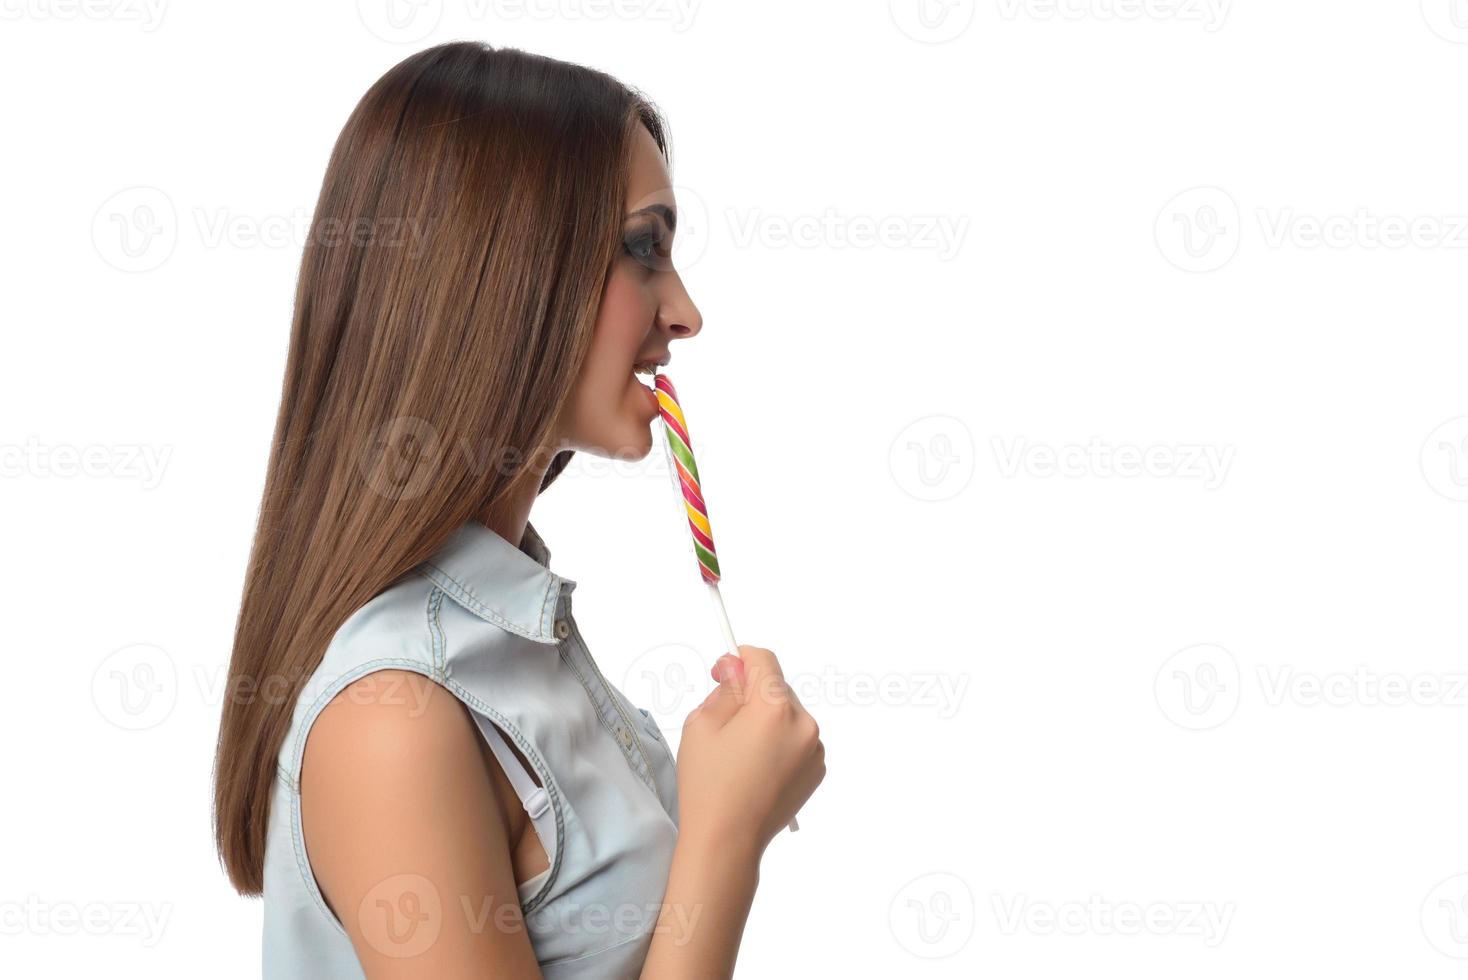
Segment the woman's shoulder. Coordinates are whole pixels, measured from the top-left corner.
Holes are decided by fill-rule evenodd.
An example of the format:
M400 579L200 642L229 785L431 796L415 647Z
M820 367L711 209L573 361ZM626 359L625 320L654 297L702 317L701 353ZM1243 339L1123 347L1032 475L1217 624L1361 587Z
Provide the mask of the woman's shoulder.
M392 584L354 611L333 634L321 659L296 693L290 730L282 746L280 765L293 784L298 773L305 739L324 709L360 678L372 676L377 672L405 672L423 676L425 683L435 674L436 654L426 615L435 587L420 574L413 573Z
M330 699L341 685L366 670L393 667L412 670L431 668L434 659L427 613L433 587L423 576L415 573L402 578L356 609L335 631L318 665L302 693L302 701L309 703L320 698Z
M306 746L301 783L328 781L332 770L373 774L367 782L376 782L378 776L395 777L388 782L463 773L462 761L478 761L478 731L462 703L439 683L418 671L383 668L353 679L333 696L315 718ZM351 784L357 791L370 792L373 788L356 781ZM313 767L313 761L328 763Z
M324 706L314 721L306 748L302 782L308 781L311 760L330 759L333 769L348 761L354 769L392 774L412 764L453 757L457 751L477 748L477 732L459 700L434 680L418 671L384 668L362 675L343 686Z
M335 631L317 665L299 688L293 707L291 728L281 750L280 766L293 784L298 776L306 739L324 708L358 679L378 673L406 672L422 676L424 683L447 682L458 667L471 658L475 664L474 675L487 681L502 662L511 661L527 641L514 630L479 614L468 612L443 585L442 574L426 562L397 580L353 612Z

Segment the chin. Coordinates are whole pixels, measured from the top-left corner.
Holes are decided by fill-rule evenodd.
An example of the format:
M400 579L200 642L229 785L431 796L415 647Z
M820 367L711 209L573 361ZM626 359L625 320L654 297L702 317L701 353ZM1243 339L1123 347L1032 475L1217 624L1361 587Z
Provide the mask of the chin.
M637 430L635 437L623 447L622 458L632 460L640 460L648 456L653 446L653 439L651 430L647 426Z
M623 431L608 434L593 445L580 447L593 455L620 461L634 461L643 459L648 455L653 447L653 434L650 427L629 423Z

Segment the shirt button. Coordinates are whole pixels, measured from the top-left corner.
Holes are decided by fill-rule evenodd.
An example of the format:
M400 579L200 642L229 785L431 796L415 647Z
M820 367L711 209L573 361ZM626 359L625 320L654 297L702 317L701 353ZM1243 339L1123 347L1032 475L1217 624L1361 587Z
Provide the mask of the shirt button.
M564 640L569 636L570 630L569 624L566 620L562 619L556 621L554 625L554 633L557 638Z
M623 728L619 730L619 738L624 746L630 746L632 742L632 736L630 730Z

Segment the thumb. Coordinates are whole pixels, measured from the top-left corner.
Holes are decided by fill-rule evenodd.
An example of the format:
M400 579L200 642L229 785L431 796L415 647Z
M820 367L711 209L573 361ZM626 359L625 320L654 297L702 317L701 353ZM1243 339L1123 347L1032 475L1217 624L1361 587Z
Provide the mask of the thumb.
M744 679L744 665L742 659L730 653L725 653L718 658L710 672L712 678L716 681L732 680L738 683L742 683Z

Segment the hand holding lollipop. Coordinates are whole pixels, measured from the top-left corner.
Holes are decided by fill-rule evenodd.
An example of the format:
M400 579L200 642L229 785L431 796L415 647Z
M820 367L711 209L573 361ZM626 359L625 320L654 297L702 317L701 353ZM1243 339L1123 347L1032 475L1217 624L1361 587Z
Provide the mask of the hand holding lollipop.
M655 376L655 392L659 405L677 494L686 515L701 576L709 588L730 655L739 660L738 647L718 585L721 575L702 487L688 432L688 426L673 384L666 375L660 373ZM799 829L798 823L793 817L788 825L791 832Z

